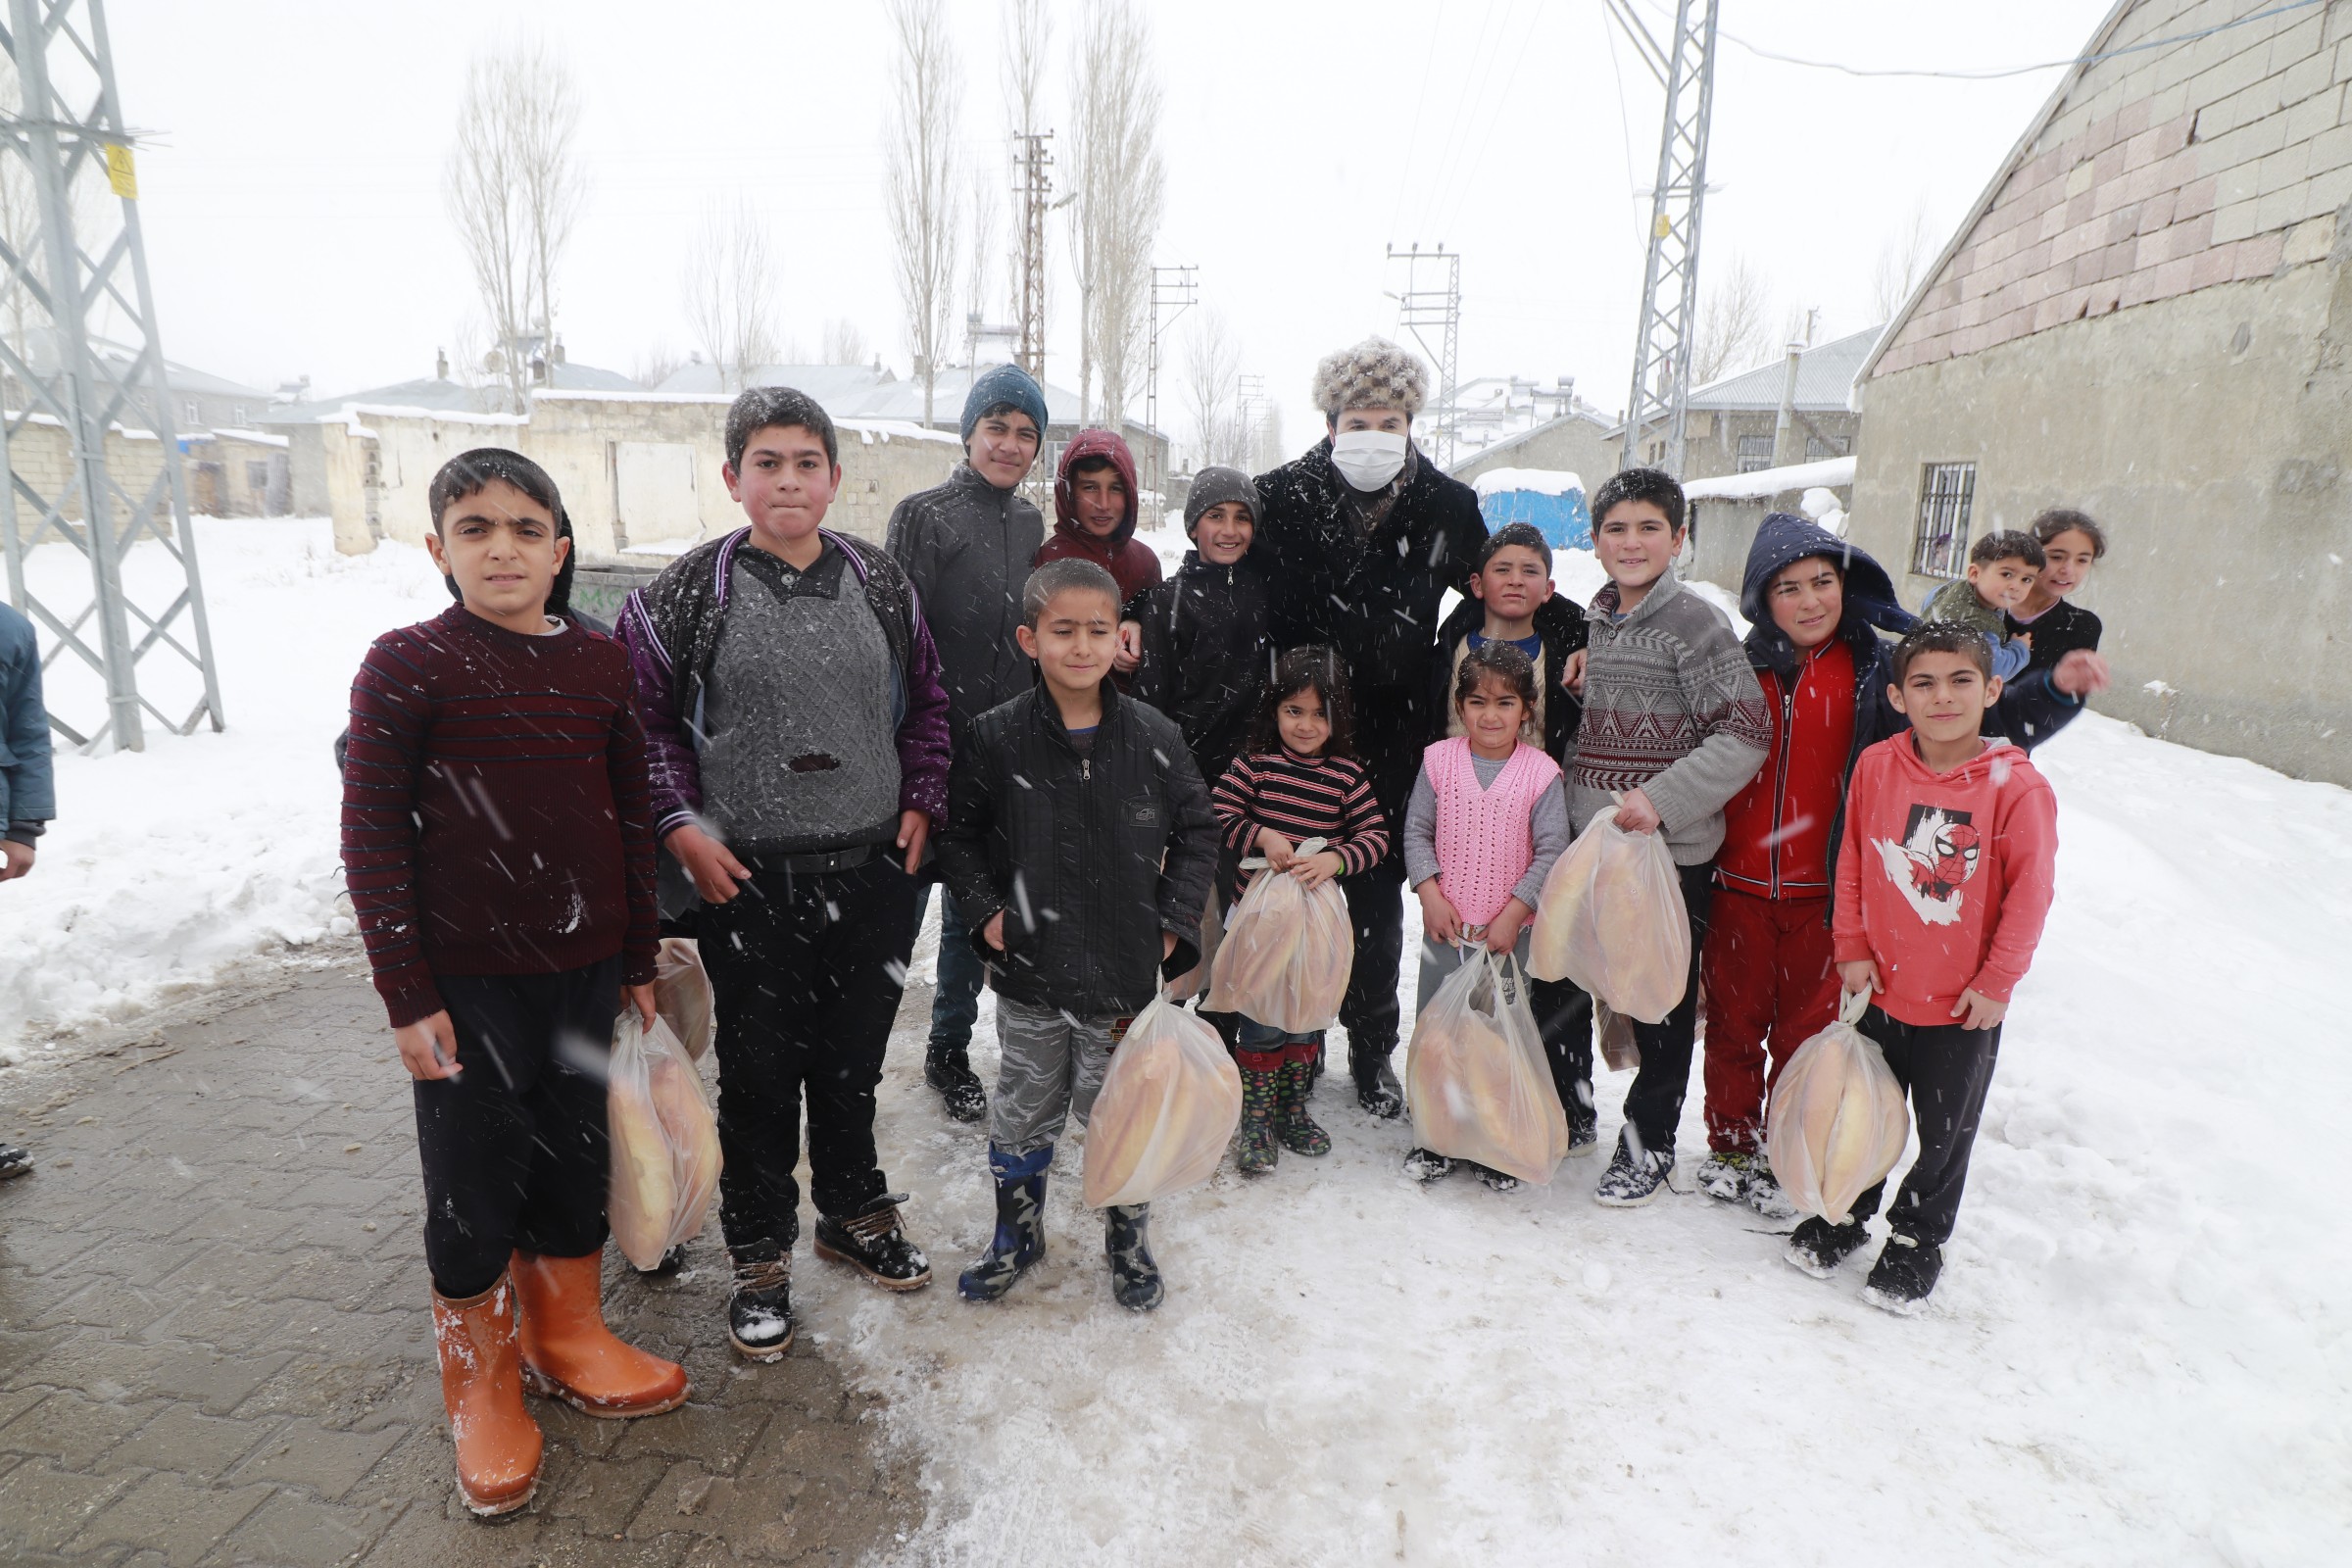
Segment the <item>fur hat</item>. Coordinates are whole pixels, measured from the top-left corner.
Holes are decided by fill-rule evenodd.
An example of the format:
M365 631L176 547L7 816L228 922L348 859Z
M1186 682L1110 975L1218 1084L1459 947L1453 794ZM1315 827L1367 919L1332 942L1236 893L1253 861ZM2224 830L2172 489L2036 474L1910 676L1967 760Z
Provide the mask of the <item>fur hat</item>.
M1249 475L1231 466L1211 466L1200 469L1196 475L1183 509L1184 524L1188 536L1194 534L1200 518L1211 508L1222 503L1237 502L1246 507L1254 525L1263 511L1258 492Z
M1427 371L1421 361L1409 351L1374 335L1349 348L1323 359L1316 368L1311 394L1317 407L1333 419L1346 411L1364 408L1397 408L1409 418L1418 416L1427 396Z

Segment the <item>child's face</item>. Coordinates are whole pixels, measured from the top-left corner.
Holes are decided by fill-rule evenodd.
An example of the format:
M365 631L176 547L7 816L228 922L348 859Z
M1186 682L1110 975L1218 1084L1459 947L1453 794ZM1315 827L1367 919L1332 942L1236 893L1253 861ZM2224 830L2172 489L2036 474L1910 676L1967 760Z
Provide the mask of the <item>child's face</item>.
M2079 529L2070 529L2044 543L2045 565L2037 579L2043 590L2058 599L2065 599L2084 581L2096 558L2094 546L2089 537Z
M1798 561L1775 574L1766 591L1766 604L1773 621L1798 649L1811 649L1827 641L1837 630L1842 614L1842 578L1838 567L1826 558L1813 557Z
M570 541L562 538L552 511L506 481L493 479L479 491L449 504L426 543L434 564L457 582L465 607L485 618L502 622L543 613L556 577L570 549Z
M1222 502L1201 513L1195 529L1195 546L1205 564L1220 565L1233 565L1246 556L1253 537L1254 523L1248 508L1240 502Z
M1987 678L1968 656L1959 653L1926 652L1913 658L1900 682L1889 684L1889 698L1896 710L1906 715L1922 738L1936 744L1950 744L1980 733L1982 714L1996 702L2002 685L1997 678Z
M1459 701L1458 708L1467 737L1475 751L1491 756L1507 756L1515 747L1529 711L1517 691L1496 677L1485 676L1474 690Z
M973 435L967 446L967 457L974 470L994 487L1008 490L1023 482L1036 458L1040 440L1036 425L1025 414L1004 413L985 416L976 423Z
M1282 740L1289 749L1302 756L1318 756L1329 740L1331 732L1329 717L1321 699L1312 686L1285 696L1277 710L1277 725Z
M1126 514L1126 487L1115 468L1106 467L1073 475L1072 483L1073 502L1080 526L1089 534L1098 538L1107 538L1124 522Z
M1119 607L1111 595L1078 587L1055 594L1047 602L1035 627L1016 627L1016 637L1024 653L1036 661L1048 684L1065 694L1076 695L1094 692L1110 670L1115 647Z
M1527 546L1511 545L1497 549L1472 580L1472 593L1483 602L1491 618L1513 623L1529 621L1538 607L1547 601L1553 591L1548 569L1538 553Z
M1614 505L1595 527L1595 553L1611 579L1626 589L1645 587L1662 576L1681 549L1685 534L1672 526L1665 513L1654 501L1629 500Z
M2010 611L2022 604L2037 575L2037 569L2025 560L2012 558L1985 564L1971 563L1967 568L1967 579L1982 601L1995 610Z
M816 433L797 424L759 428L747 441L740 469L730 465L721 468L730 496L742 507L760 542L769 546L804 543L821 523L840 483L840 468L830 462Z

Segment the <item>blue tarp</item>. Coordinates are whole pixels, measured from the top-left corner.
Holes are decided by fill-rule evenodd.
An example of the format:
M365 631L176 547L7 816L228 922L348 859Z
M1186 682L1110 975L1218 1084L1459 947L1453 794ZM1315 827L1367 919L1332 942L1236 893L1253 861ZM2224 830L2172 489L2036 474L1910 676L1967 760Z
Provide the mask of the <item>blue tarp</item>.
M1491 532L1512 522L1529 522L1539 528L1552 548L1592 549L1592 521L1586 496L1582 488L1569 488L1557 494L1522 489L1500 490L1481 498L1481 513Z

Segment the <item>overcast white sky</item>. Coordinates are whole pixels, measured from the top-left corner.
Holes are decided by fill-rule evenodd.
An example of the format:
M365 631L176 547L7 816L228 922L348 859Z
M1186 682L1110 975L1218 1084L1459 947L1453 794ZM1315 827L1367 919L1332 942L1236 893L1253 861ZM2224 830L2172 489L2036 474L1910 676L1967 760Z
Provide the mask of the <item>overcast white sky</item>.
M142 209L167 352L174 359L266 388L303 372L326 395L424 374L476 308L441 197L441 175L466 57L523 34L557 45L580 75L590 200L560 281L559 323L572 359L627 371L656 343L688 348L679 278L691 233L709 203L740 193L770 222L783 262L782 322L813 351L827 317L851 318L903 375L906 367L880 198L887 59L879 5L573 3L115 0L108 6L126 119L158 139L141 153ZM1443 242L1464 254L1461 374L1574 375L1587 398L1613 410L1624 400L1660 95L1594 0L1449 0L1445 4L1158 0L1149 5L1164 85L1168 200L1157 259L1199 264L1203 300L1224 312L1282 409L1293 448L1316 432L1304 386L1320 353L1396 324L1385 245ZM1824 336L1872 325L1872 276L1883 247L1923 206L1937 249L2058 78L2055 71L1996 81L1869 80L1765 62L1726 41L1718 65L1704 263L1749 257L1786 305L1820 307ZM2072 56L2108 0L1982 0L1964 9L1910 0L1724 0L1722 27L1774 51L1870 66L1994 67ZM967 156L1003 166L999 0L953 0L962 46ZM1065 270L1048 374L1075 384ZM1062 98L1076 0L1058 0L1054 97Z

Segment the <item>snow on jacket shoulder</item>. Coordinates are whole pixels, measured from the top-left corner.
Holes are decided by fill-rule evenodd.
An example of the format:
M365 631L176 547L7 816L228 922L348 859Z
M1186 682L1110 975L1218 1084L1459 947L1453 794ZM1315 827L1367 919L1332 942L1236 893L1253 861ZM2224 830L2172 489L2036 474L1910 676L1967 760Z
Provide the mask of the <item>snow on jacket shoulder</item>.
M1248 558L1228 567L1206 564L1190 551L1175 575L1131 598L1123 614L1140 625L1140 658L1128 693L1178 721L1204 779L1217 779L1243 750L1267 677L1268 620L1267 587L1260 567Z
M33 623L10 606L0 603L0 835L28 845L37 839L55 813L52 740L42 693L42 667Z
M904 498L894 510L888 525L886 549L913 584L937 647L944 687L956 715L968 719L1029 689L1032 664L1016 643L1020 593L1046 531L1039 510L1016 491L999 489L966 465L959 465L942 484Z

